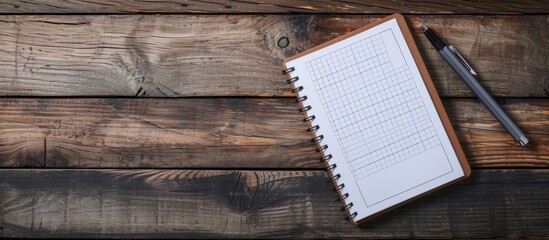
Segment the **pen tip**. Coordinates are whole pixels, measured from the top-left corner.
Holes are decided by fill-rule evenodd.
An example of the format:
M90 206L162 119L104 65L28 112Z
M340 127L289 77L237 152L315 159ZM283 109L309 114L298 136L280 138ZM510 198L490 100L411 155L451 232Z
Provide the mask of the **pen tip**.
M522 146L526 146L527 145L529 141L527 137L524 135L522 135L519 140L519 142Z
M427 26L426 26L422 23L420 23L420 26L423 31L426 31L428 29Z

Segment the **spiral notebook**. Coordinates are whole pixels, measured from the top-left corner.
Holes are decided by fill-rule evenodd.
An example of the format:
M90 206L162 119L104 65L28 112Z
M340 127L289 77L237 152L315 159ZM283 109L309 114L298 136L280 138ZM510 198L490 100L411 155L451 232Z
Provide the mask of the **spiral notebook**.
M348 220L358 224L425 194L470 175L470 168L445 112L443 106L402 15L395 14L292 57L284 61L287 76L300 103L301 111L305 113L304 121L309 122L309 129L318 145L317 151L321 152L341 201Z

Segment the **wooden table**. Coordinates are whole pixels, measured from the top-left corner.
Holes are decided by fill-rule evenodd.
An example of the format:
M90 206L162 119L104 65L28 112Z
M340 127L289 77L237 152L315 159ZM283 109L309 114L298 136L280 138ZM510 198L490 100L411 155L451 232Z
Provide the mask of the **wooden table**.
M251 237L332 238L350 237L397 238L549 237L549 1L496 2L420 1L264 1L260 3L224 0L192 1L183 0L157 1L127 0L110 1L0 0L0 163L0 237L132 237L143 238L218 237L247 238ZM395 12L405 15L473 170L471 178L391 212L358 228L346 222L324 171L291 92L280 73L283 59ZM481 81L533 142L528 148L520 147L479 102L432 48L417 26L421 20L458 48L479 73Z

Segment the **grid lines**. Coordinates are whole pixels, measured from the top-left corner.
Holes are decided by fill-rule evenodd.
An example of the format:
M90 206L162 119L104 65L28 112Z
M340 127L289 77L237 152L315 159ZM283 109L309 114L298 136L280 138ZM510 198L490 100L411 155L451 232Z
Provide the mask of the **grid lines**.
M393 165L440 145L439 139L433 126L410 71L407 65L394 68L380 33L350 45L331 52L306 63L307 67L311 72L312 79L344 155L356 179L359 180Z

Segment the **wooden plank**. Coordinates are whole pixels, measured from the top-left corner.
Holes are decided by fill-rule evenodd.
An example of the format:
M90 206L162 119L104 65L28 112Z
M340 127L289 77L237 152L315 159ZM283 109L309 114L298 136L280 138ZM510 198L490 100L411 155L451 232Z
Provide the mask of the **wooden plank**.
M0 237L88 237L205 238L229 237L234 238L284 238L336 238L349 237L372 238L499 238L549 237L549 170L475 170L469 179L393 211L359 227L343 221L344 214L339 211L340 203L334 200L337 196L323 171L233 171L187 170L58 170L1 169L0 174Z
M466 100L444 99L443 102L462 146L470 163L474 167L549 167L549 130L549 101L542 99L531 100L519 99L498 99L499 103L506 112L525 133L531 141L527 147L521 147L513 140L511 136L491 114L484 105L477 100Z
M542 14L549 13L548 1L523 0L519 2L509 1L502 1L495 3L489 0L473 1L461 1L453 0L441 2L432 0L428 1L410 0L406 1L400 0L395 1L327 0L320 1L288 0L244 1L218 0L201 1L195 0L149 1L133 0L117 0L111 1L93 0L83 1L67 0L63 1L51 0L36 0L32 1L18 0L0 0L0 13L18 14L25 13L130 13L142 12L163 13L340 13L347 14L351 13L384 14L390 14L396 12L412 14L511 14L533 13Z
M0 96L169 96L291 96L290 88L286 85L280 72L283 59L378 19L383 16L285 15L255 16L251 15L120 15L16 16L0 16L0 40L3 44L0 56ZM423 15L407 17L410 25L417 26L420 21L426 23L451 43L455 45L479 73L481 82L496 96L520 97L528 96L539 97L549 97L548 31L541 31L549 22L549 15L507 16L466 16ZM442 96L474 96L462 82L441 59L419 30L414 26L413 33L435 83ZM287 47L281 48L277 42L285 37L290 41Z
M184 167L207 168L217 167L230 168L274 168L316 166L311 159L320 157L314 150L314 143L309 140L313 137L305 131L306 125L302 122L303 116L297 112L297 105L293 99L230 99L226 98L192 99L152 99L10 99L0 103L1 114L0 133L0 161L2 166L30 167L34 166L107 168L114 167Z
M145 167L164 168L275 168L319 169L324 166L316 160L321 156L314 151L315 145L310 141L311 135L305 131L307 124L302 122L303 115L296 111L295 99L285 98L272 99L261 98L135 99L8 99L0 100L0 167L114 168L141 168ZM471 164L475 167L549 167L549 118L549 101L542 99L529 99L507 100L503 107L525 132L532 142L528 148L521 147L513 141L511 137L478 101L469 99L444 99L445 106Z

